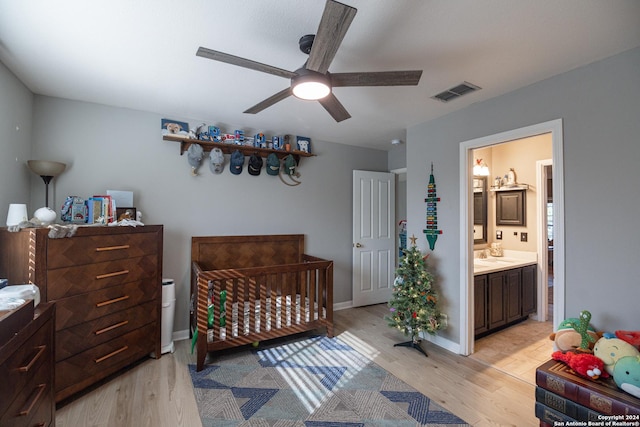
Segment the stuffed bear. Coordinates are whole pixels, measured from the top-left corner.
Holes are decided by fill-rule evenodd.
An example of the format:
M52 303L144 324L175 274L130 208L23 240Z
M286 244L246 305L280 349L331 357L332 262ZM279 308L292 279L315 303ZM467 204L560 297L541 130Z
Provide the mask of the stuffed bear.
M577 374L591 380L596 380L601 377L604 378L608 378L609 374L604 369L602 360L592 354L586 353L576 353L570 352L562 353L561 351L557 351L551 354L553 360L561 361L565 363Z
M632 345L618 338L614 334L608 333L604 333L602 337L596 343L593 349L594 355L603 361L605 370L611 375L613 375L614 367L619 359L626 356L640 356L640 352Z
M626 356L621 358L616 362L613 375L615 383L624 391L640 399L640 356Z
M630 331L616 330L615 333L616 337L632 345L640 350L640 331Z
M581 319L575 318L568 318L561 322L556 332L551 334L549 338L554 342L553 347L554 351L559 351L566 352L566 351L579 349L582 342L582 337L580 333L574 329L573 325L579 323ZM588 335L592 337L594 344L600 336L590 324L587 331ZM592 343L589 347L593 347Z

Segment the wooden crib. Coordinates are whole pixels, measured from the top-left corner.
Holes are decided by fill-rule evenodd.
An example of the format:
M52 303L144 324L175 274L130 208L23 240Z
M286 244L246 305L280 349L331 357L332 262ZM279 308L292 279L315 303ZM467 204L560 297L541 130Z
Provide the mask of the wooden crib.
M304 254L304 235L255 235L251 236L220 236L192 237L192 277L191 290L193 305L191 316L191 332L197 324L197 371L202 370L208 352L326 327L328 337L333 337L333 262Z

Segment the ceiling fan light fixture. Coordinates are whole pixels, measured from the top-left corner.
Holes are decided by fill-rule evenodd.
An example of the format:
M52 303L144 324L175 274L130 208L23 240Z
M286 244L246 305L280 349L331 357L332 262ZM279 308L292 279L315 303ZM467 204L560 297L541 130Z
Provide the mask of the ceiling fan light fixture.
M321 99L327 96L331 93L331 88L329 80L326 75L313 71L305 69L296 70L296 75L291 80L292 94L298 98L305 100L316 100Z

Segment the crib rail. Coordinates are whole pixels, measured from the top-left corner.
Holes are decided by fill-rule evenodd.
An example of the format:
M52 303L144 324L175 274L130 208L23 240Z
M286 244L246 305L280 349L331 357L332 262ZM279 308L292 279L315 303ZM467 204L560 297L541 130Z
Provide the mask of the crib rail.
M207 352L279 337L323 327L327 327L327 335L333 336L333 262L304 254L300 263L269 266L205 271L194 261L192 271L197 284L197 301L196 320L199 333L197 341L198 355L197 370L202 369ZM209 327L209 305L212 301L213 307L212 327Z

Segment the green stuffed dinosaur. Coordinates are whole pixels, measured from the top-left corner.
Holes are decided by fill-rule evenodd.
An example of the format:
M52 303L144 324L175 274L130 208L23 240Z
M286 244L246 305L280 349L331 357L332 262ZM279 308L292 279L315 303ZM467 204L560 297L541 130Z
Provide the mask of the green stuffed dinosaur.
M583 351L590 352L589 343L593 343L596 341L594 337L588 334L589 324L592 316L590 312L586 310L581 311L577 322L575 321L570 321L566 323L572 327L575 331L579 333L581 337L581 343L577 350Z

